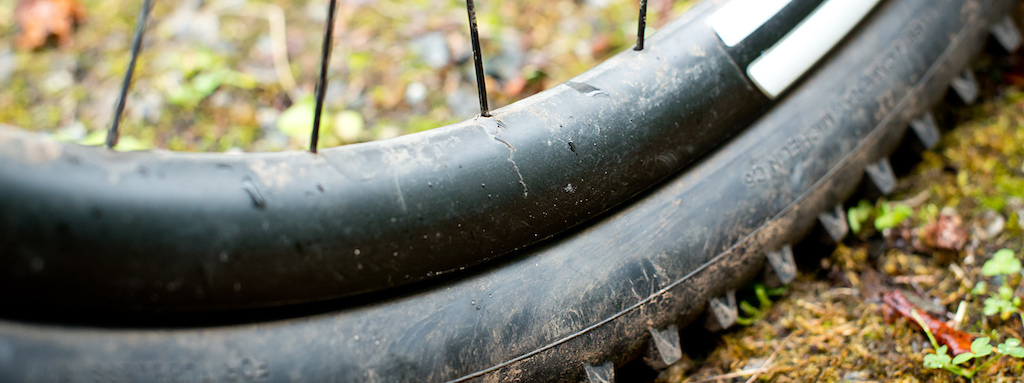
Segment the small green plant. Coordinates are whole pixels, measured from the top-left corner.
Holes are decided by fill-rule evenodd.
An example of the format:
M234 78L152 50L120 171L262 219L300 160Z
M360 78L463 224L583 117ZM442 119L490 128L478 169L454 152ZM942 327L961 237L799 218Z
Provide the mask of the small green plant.
M863 227L863 224L867 222L870 218L874 209L873 205L868 200L860 200L858 205L848 209L847 217L851 231L856 235L860 233Z
M1020 272L1022 268L1022 263L1015 255L1013 251L1009 249L1002 249L995 252L990 260L989 260L983 265L982 274L986 276L1005 275L1010 275Z
M1024 347L1021 347L1021 340L1014 338L1010 338L1012 339L1007 339L1004 343L997 346L997 350L1000 354L1009 355L1017 358L1024 359Z
M1021 309L1022 301L1020 297L1015 296L1014 291L1009 285L1009 280L1011 276L1020 273L1022 266L1021 262L1011 249L1002 249L995 252L992 257L982 267L982 274L986 276L1000 276L1003 280L1003 284L999 286L995 293L985 299L983 312L987 316L993 316L997 314L1004 320L1006 320L1015 313L1021 313ZM979 292L984 293L983 287Z
M771 297L776 297L783 296L786 291L785 287L781 287L772 289L767 289L764 285L759 283L754 285L754 292L758 302L759 307L755 307L747 301L741 301L738 308L745 314L750 316L746 317L741 316L737 318L737 323L746 326L750 326L764 318L768 313L772 305Z
M847 219L851 230L855 235L860 233L863 229L865 224L874 216L874 225L877 230L882 230L895 227L908 218L912 216L914 212L912 208L908 205L900 203L893 203L882 200L877 208L866 200L861 200L858 205L848 209L847 214Z
M895 227L907 218L913 215L913 209L908 205L900 203L882 203L874 223L876 230L882 230Z
M925 354L923 365L928 369L943 369L969 379L973 378L976 372L981 370L998 359L998 356L1008 356L1024 360L1024 350L1019 339L1011 338L993 348L988 337L979 338L973 341L969 352L965 352L951 358L947 353L948 349L945 345L940 347L933 335L917 312L913 312L914 319L924 330L936 352ZM1021 314L1022 298L1014 296L1014 291L1010 284L1010 277L1021 272L1022 264L1011 249L1000 249L982 267L982 274L989 277L1001 276L1003 284L984 301L984 314L989 317L998 314L1004 321L1015 313ZM977 295L983 295L989 292L985 281L980 281L971 292ZM967 367L965 363L977 358L981 363L975 362L972 367ZM980 360L987 357L985 361Z
M947 354L948 347L944 345L940 347L932 333L916 311L912 313L915 320L924 330L932 345L935 352L925 354L923 365L929 369L943 369L969 379L973 378L975 374L997 360L1004 355L1017 358L1024 359L1024 350L1021 346L1021 340L1011 338L993 348L991 344L991 339L987 337L975 339L970 346L970 351L962 353L952 358ZM980 363L975 362L970 368L964 364L976 358ZM994 350L998 357L992 357Z
M227 61L207 49L200 48L186 53L169 53L164 69L171 73L178 73L180 77L169 76L157 80L155 86L163 92L170 103L184 107L190 110L195 109L200 103L223 85L235 87L242 89L253 89L257 84L256 79L251 75L231 69Z
M1006 286L1000 286L996 293L985 299L983 312L987 316L992 316L999 314L1002 320L1007 320L1013 314L1018 312L1022 303L1020 298L1013 295L1013 290Z

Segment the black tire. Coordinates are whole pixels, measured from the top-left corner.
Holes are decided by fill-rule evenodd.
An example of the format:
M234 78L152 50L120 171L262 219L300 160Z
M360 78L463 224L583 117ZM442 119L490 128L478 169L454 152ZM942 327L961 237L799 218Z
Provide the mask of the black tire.
M1016 0L899 0L886 3L805 81L751 127L682 173L594 222L466 275L360 305L316 305L316 313L294 310L295 317L248 323L181 328L163 327L109 328L0 320L0 381L80 381L84 380L175 381L267 380L274 381L575 381L605 372L604 366L619 365L639 355L659 330L691 321L704 310L709 299L722 295L763 273L766 253L785 248L812 229L821 212L831 211L858 185L866 169L896 148L909 122L923 115L983 44L990 26L1008 13ZM10 300L27 284L31 297L48 287L23 276L15 282L3 281L3 298ZM0 145L51 145L20 134L0 134ZM824 219L838 237L846 226L840 209L839 219ZM3 267L11 266L21 248L8 244ZM518 179L504 183L500 193L518 194ZM56 292L45 297L57 301L80 292ZM85 292L97 301L104 296L98 292ZM131 154L168 159L162 154ZM131 297L114 296L122 305ZM21 153L6 157L31 158Z
M62 144L16 130L0 130L0 254L0 300L128 310L193 311L261 307L346 297L437 277L477 265L554 236L604 212L674 174L745 127L774 103L749 83L732 58L742 61L761 51L806 15L821 0L795 0L774 22L734 49L724 50L713 32L700 22L714 7L706 3L650 38L644 51L628 50L567 83L493 112L494 118L482 118L396 139L325 149L318 154L296 152L237 155L205 155L156 152L114 153L98 148Z
M628 50L567 83L494 112L494 118L482 118L396 139L326 149L317 154L298 152L237 155L203 155L156 152L114 153L97 148L60 144L13 129L0 130L0 253L0 298L6 301L122 310L187 311L263 307L347 297L456 273L557 235L620 204L679 171L744 128L774 103L748 81L741 69L811 11L822 0L795 0L739 45L726 49L701 21L716 7L704 3L651 38L642 52Z

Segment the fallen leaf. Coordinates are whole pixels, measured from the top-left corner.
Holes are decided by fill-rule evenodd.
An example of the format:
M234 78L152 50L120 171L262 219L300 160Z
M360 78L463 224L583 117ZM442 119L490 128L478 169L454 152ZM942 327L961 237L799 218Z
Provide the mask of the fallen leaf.
M963 227L963 222L961 218L954 209L948 208L944 208L940 213L937 220L926 225L923 231L921 239L924 245L936 249L958 251L964 247L968 238L968 233Z
M15 18L21 30L16 39L16 45L23 49L37 49L45 45L51 36L55 37L60 46L67 46L70 42L75 27L85 20L85 8L75 0L21 0L15 10Z
M597 35L592 39L591 44L591 53L590 51L592 57L601 57L609 51L612 47L612 41L611 37L606 33L602 33Z
M895 319L895 314L898 314L916 325L914 312L928 328L940 345L948 346L954 356L971 351L972 336L964 332L951 328L943 322L936 319L914 305L906 298L900 290L893 290L883 296L883 313L887 322L892 323Z
M513 96L517 96L521 94L526 87L527 83L527 79L523 75L518 75L511 79L504 85L503 89L503 93L507 95Z

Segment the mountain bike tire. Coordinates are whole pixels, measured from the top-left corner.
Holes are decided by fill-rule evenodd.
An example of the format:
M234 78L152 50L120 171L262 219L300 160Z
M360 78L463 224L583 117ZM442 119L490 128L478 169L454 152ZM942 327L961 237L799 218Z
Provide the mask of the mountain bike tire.
M818 223L837 240L847 231L840 204L866 177L882 192L892 189L893 174L885 159L909 129L926 147L936 139L928 108L942 97L950 85L966 101L973 99L965 65L981 48L993 24L1000 27L1016 0L903 0L886 2L799 86L782 97L779 104L742 133L681 174L588 225L473 273L386 299L345 308L259 322L188 327L107 327L0 320L0 380L7 382L112 380L133 381L574 381L609 382L615 368L647 351L670 363L687 343L673 329L694 319L709 306L713 320L726 327L737 313L729 292L768 270L781 280L792 276L791 245Z
M307 152L255 153L242 155L151 152L115 153L105 149L58 143L17 130L0 130L0 250L9 256L0 257L0 300L29 304L40 301L74 307L97 307L121 310L176 311L221 310L282 305L347 297L430 279L476 266L552 237L613 208L676 173L741 130L775 102L751 85L737 65L764 50L805 16L822 0L795 0L742 43L727 49L701 20L717 7L708 1L650 38L644 51L627 50L573 80L492 113L494 118L477 118L446 127L393 139Z

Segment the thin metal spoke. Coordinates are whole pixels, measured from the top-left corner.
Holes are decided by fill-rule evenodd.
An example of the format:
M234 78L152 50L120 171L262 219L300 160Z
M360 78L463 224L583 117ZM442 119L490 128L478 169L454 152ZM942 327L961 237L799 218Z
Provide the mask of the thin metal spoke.
M490 117L489 109L487 101L487 96L484 73L476 19L474 1L472 0L466 0L470 29L473 54L480 107L482 117Z
M117 144L119 137L119 128L120 122L125 106L127 94L130 87L133 74L141 48L142 41L148 20L148 16L151 9L151 0L145 0L139 12L135 31L130 63L125 75L115 112L112 124L106 138L106 146L111 149Z
M639 14L638 27L637 42L634 50L638 51L643 50L644 46L644 42L646 22L647 4L647 0L640 0L640 7Z
M310 142L310 152L317 153L320 124L325 96L327 88L327 71L333 45L334 26L337 10L337 0L331 0L329 5L328 14L328 19L325 28L323 43L321 54L321 62L318 82L316 86L316 103L313 127Z

